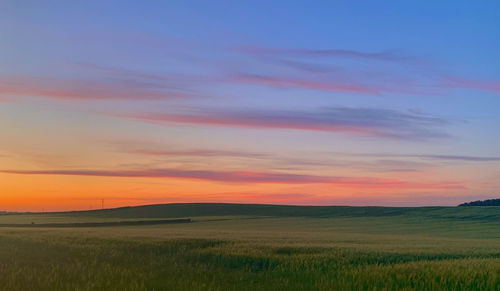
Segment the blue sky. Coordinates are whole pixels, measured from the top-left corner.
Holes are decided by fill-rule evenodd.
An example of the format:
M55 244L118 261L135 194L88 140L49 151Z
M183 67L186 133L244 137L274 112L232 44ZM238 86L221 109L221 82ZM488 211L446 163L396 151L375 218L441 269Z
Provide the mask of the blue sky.
M117 1L46 2L34 1L5 1L0 6L0 108L5 142L0 147L3 175L13 181L4 189L4 193L22 193L13 208L32 209L26 202L32 193L17 181L29 176L40 183L39 203L50 203L54 198L44 183L49 180L71 193L62 208L77 207L80 196L96 197L106 195L118 205L139 201L224 201L304 204L407 205L452 204L468 198L488 198L498 190L500 146L500 71L499 67L500 35L497 1L414 1L348 1L276 1L167 1L163 2ZM109 192L84 194L74 190L79 179L92 179L91 185L118 185L126 180L135 190L122 197ZM287 177L295 181L271 183L260 176ZM241 178L242 169L261 179ZM164 185L174 185L174 192L163 189ZM300 186L305 180L322 182ZM158 177L157 171L170 174Z

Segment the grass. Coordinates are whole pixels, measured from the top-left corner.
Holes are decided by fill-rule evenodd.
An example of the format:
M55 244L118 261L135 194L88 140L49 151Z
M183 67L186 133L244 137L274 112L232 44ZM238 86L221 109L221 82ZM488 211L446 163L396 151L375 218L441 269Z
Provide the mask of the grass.
M29 223L12 223L0 224L0 227L13 227L18 228L22 227L31 228L45 228L52 227L59 228L64 227L68 228L85 227L107 227L128 226L135 225L133 226L156 225L161 224L184 223L190 223L192 219L164 219L162 220L134 220L116 221L94 222L71 222L49 223L37 223L33 222Z
M193 223L184 224L87 228L42 229L0 228L0 290L288 290L500 290L500 222L496 218L500 212L497 208L485 208L480 211L456 208L323 208L314 213L314 208L272 206L234 205L243 215L238 217L229 204L205 205L205 210L193 216ZM133 208L89 212L30 215L29 220L66 220L88 222L96 219L169 218L186 217L204 205L183 205L175 212L175 206L154 206L150 213L140 208L134 216ZM16 215L0 216L14 224ZM171 211L162 214L158 209L163 207ZM27 220L26 214L18 216L19 221Z
M338 206L298 206L251 204L201 203L195 203L187 204L180 203L176 204L165 204L141 206L99 210L52 213L35 213L7 214L0 213L0 223L55 223L63 221L76 223L84 221L89 222L107 222L143 219L178 218L209 217L223 219L230 217L292 217L325 218L368 217L372 218L379 217L393 217L397 219L414 220L427 219L447 221L453 220L455 221L500 222L500 214L499 207L494 206L474 207L360 207Z
M197 203L163 204L88 211L76 212L70 213L73 217L77 216L111 218L164 218L187 217L210 216L262 216L285 217L364 217L407 216L454 219L461 220L500 221L500 212L497 207L492 206L490 207L360 207L338 206L296 206L255 204Z

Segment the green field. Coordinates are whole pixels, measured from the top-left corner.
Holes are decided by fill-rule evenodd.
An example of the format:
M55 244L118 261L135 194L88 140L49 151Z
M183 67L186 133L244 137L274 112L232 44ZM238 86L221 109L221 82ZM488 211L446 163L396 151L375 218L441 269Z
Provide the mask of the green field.
M141 220L165 218L191 218L193 222L180 224L83 228L24 228L6 227L0 228L0 290L500 290L500 207L435 207L413 208L353 207L314 207L224 204L172 204L83 212L40 214L0 214L0 223L67 223Z

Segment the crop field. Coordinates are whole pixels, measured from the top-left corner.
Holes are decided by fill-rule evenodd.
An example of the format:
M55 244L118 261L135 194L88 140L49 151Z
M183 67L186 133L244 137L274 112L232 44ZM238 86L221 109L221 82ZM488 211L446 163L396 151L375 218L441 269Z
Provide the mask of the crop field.
M0 224L78 223L190 218L192 222L151 225L129 225L94 227L0 227L0 290L500 290L500 207L440 207L418 208L344 207L302 207L259 205L204 204L172 204L83 212L35 214L0 214Z

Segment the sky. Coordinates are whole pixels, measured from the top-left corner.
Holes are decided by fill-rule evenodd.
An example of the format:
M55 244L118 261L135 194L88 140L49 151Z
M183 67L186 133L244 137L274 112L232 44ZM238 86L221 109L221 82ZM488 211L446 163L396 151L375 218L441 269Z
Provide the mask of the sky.
M45 211L99 209L104 198L104 207L181 202L216 202L315 205L373 205L398 206L453 205L466 201L499 197L500 193L500 29L499 1L226 1L0 1L0 211Z

